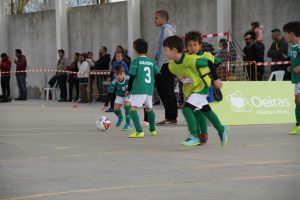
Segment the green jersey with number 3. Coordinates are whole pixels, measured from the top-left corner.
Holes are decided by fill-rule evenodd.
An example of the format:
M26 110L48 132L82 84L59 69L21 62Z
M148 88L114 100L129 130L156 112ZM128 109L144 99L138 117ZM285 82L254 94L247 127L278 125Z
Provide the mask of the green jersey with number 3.
M118 82L117 78L114 79L111 83L109 87L109 93L112 93L118 95L116 96L124 97L128 87L129 80L129 76L125 76L123 82Z
M154 81L155 75L159 74L160 72L156 64L149 58L145 56L141 56L139 57L134 59L131 64L129 72L129 76L130 75L136 76L135 77L132 89L130 93L134 95L137 94L144 94L151 95L153 94L154 86Z

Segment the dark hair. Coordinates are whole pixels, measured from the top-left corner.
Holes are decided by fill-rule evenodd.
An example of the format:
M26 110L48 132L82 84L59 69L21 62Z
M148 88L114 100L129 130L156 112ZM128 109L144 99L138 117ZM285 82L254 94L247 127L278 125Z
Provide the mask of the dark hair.
M281 32L280 29L276 28L276 29L271 30L271 33L278 32L280 33Z
M202 44L202 37L200 32L198 31L191 31L185 34L185 44L188 45L186 44L190 41L196 41L200 44Z
M220 42L223 46L225 50L227 47L227 42L228 42L225 38L222 38L219 40L219 44Z
M167 22L169 19L169 15L167 11L165 10L158 10L158 12L157 10L155 14L157 14L166 19Z
M184 45L182 40L179 36L175 35L173 36L171 36L165 39L163 43L163 47L169 47L171 49L175 48L176 50L177 48L178 53L182 53L184 49Z
M103 48L106 53L107 51L107 47L106 46L102 46L102 48Z
M245 38L247 35L250 35L253 40L257 39L256 38L256 35L254 31L247 31L244 35Z
M146 40L144 39L138 39L134 41L133 46L133 47L137 53L142 54L146 54L148 51L148 44Z
M119 65L119 64L115 66L114 70L115 74L118 74L125 73L125 69L121 66L123 65Z
M59 53L65 54L65 51L63 49L59 49L58 52Z
M124 58L125 56L126 55L122 52L116 52L115 55L116 56L117 54L121 54Z
M93 57L93 52L90 51L86 53L88 54L86 55L91 54Z
M81 54L77 52L73 54L77 56L77 57Z
M2 53L1 56L1 58L5 58L8 57L6 53Z
M85 53L81 53L80 56L82 56L86 59L87 58L87 54Z
M15 52L18 54L22 55L22 51L20 49L16 49Z
M283 31L289 33L294 33L296 37L300 37L300 21L292 21L294 22L290 22L284 25L283 27Z
M254 28L254 29L260 26L260 23L257 21L253 21L255 22L251 22L251 26L255 27Z

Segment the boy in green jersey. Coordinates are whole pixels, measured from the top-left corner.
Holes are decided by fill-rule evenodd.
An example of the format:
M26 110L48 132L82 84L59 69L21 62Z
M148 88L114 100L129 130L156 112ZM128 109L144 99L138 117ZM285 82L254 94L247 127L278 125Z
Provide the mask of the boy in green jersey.
M127 92L127 97L131 93L131 117L136 130L127 136L130 138L144 138L144 132L142 126L141 126L139 117L137 112L137 108L143 107L144 104L145 106L148 117L149 123L149 129L152 136L156 136L157 134L155 124L155 113L153 112L152 97L154 86L155 76L159 74L159 70L155 63L151 59L147 57L148 47L148 43L143 39L137 39L133 44L135 52L137 56L132 62L130 68L129 72L130 78L128 87Z
M222 83L216 72L216 70L217 66L221 64L221 60L217 58L215 58L212 54L208 52L202 51L202 37L200 32L196 31L192 31L185 34L185 44L189 53L198 55L201 58L207 59L210 62L208 62L210 69L214 87L219 89L222 87ZM201 144L205 144L207 142L208 136L207 121L205 117L202 113L198 112L199 116L197 116L197 119L199 123L200 124L199 129L200 136L199 136Z
M296 126L292 129L290 133L291 135L295 135L299 133L300 131L300 21L296 21L294 22L290 22L286 24L283 26L283 30L285 33L285 38L288 42L292 44L291 50L290 51L291 65L289 69L291 73L291 80L294 85L295 83L295 99L296 107L295 111L296 119Z
M125 69L120 65L116 65L114 69L114 73L115 77L113 81L111 83L109 87L109 93L106 99L104 106L102 110L103 111L107 110L108 104L114 93L116 96L114 107L114 111L115 115L119 118L116 124L117 127L120 127L124 119L122 113L121 109L120 109L122 105L124 105L125 113L126 123L123 128L123 130L131 130L130 119L130 99L129 97L125 97L125 94L127 90L129 81L129 76L125 76Z
M211 80L209 76L210 70L207 59L203 59L196 55L182 53L184 48L183 42L180 37L176 36L171 36L164 40L163 46L164 46L165 55L171 60L172 60L169 64L169 69L183 84L183 92L186 99L187 99L182 110L184 116L187 122L189 130L191 136L188 137L182 144L186 146L195 146L200 144L198 127L198 123L197 119L200 113L205 115L209 119L213 125L217 130L220 137L222 147L228 143L228 128L223 126L219 120L217 116L211 109L207 101L207 97L211 83Z

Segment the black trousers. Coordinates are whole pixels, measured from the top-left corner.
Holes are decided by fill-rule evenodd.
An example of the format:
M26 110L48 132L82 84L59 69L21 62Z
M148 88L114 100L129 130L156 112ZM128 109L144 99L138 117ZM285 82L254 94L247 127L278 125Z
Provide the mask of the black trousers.
M66 86L67 80L67 75L63 74L65 75L58 75L58 83L61 94L60 92L60 99L63 100L67 100L67 84Z
M176 96L174 90L174 79L175 79L174 75L170 72L168 68L168 64L164 64L161 69L161 74L158 76L157 81L157 87L158 93L163 104L165 109L165 118L169 120L173 120L177 119L178 113Z
M76 78L72 78L74 79L69 80L69 100L72 100L73 98L73 89L75 86L76 91L76 95L75 100L78 100L79 98L79 80Z
M3 96L5 98L9 98L10 96L10 77L1 77L1 84Z

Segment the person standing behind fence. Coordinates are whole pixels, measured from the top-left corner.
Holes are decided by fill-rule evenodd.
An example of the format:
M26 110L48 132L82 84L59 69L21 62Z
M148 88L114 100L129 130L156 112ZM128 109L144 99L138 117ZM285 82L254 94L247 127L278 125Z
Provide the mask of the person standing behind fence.
M159 37L156 51L155 60L157 64L160 69L160 73L162 73L158 76L157 83L157 90L165 109L165 120L164 120L156 124L161 126L168 125L177 125L177 119L178 113L176 96L174 90L175 86L174 82L175 76L169 71L168 66L169 60L164 53L163 48L163 42L167 37L175 35L176 30L174 26L168 23L169 17L169 13L165 10L160 10L155 13L155 19L154 21L156 26L161 28L160 29Z
M261 47L256 43L254 42L255 40L255 32L251 31L249 31L244 34L244 40L246 44L246 45L243 50L243 61L249 61L264 62L264 52L263 52ZM257 76L257 80L261 81L263 79L264 71L264 66L258 66L257 69L257 73L256 75L255 69L255 65L253 64L249 65L247 65L247 71L249 79L253 81L256 80L256 76Z
M27 72L26 74L27 66L27 61L25 55L22 55L22 51L20 49L16 49L15 52L16 58L14 61L16 65L16 75L17 83L19 91L19 97L16 99L14 100L20 100L22 101L27 100L27 93L26 80Z
M66 84L67 80L67 76L66 72L57 72L57 76L58 84L61 94L60 92L60 100L57 101L61 102L66 102L67 100L67 88ZM67 69L66 65L65 52L63 49L59 49L58 52L59 58L57 62L57 70L59 70L66 71Z
M88 103L87 89L88 85L88 81L90 69L90 66L86 60L87 56L85 53L81 53L79 57L79 66L78 76L80 89L81 95L81 101L78 102L81 103Z
M79 82L77 76L78 69L79 53L74 53L74 60L71 64L71 65L67 67L67 70L71 72L73 72L68 75L69 91L69 97L68 101L71 102L72 102L73 96L73 89L75 86L76 92L76 96L74 100L76 102L79 98Z
M95 60L95 70L109 70L110 60L111 60L110 56L111 55L107 53L107 48L104 46L102 46L99 51L99 58L96 62ZM96 78L97 86L99 94L99 96L97 100L96 101L98 102L102 100L101 95L105 94L104 93L103 82L104 80L103 75L97 75Z
M281 35L281 33L279 29L273 29L271 32L273 41L274 41L271 46L267 53L267 57L271 58L272 60L272 62L277 61L285 61L287 60L288 50L288 44L286 40ZM287 72L287 65L272 65L271 68L272 73L274 71L282 70L286 72Z
M1 85L3 96L3 98L1 102L9 102L10 100L10 78L11 62L9 58L6 53L2 53L1 56L0 68L1 74ZM3 73L4 72L6 73Z
M291 78L292 82L295 86L294 87L296 108L295 109L296 124L292 130L290 132L291 135L295 135L299 133L300 131L300 21L296 21L294 22L290 22L286 24L283 26L283 30L285 33L285 38L288 42L292 44L291 51L290 49L291 61L291 65L288 69L291 73Z
M93 99L93 85L95 77L95 75L94 74L90 74L89 87L89 99L92 103ZM90 50L87 54L87 56L86 60L90 67L90 71L93 71L95 69L94 66L93 54Z

